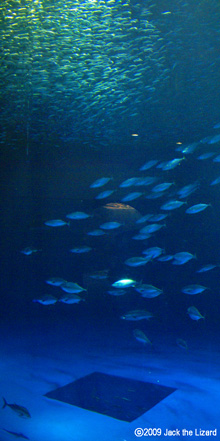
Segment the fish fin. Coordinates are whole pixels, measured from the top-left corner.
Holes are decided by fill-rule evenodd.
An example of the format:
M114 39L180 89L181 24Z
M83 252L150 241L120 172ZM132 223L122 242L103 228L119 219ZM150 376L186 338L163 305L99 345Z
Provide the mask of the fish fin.
M3 399L3 403L4 401L2 408L3 409L8 405L4 397L2 397Z

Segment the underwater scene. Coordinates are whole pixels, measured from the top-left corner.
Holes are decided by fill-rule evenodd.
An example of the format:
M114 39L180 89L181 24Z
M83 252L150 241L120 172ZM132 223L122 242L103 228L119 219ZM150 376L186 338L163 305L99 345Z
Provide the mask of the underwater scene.
M0 5L0 79L1 109L0 113L1 213L0 403L0 441L19 439L34 441L134 441L138 439L220 440L220 110L220 0L65 0L3 0Z

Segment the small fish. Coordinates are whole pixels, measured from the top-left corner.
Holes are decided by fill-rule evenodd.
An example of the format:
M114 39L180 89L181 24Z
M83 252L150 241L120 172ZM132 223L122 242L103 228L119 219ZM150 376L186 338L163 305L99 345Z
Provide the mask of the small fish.
M208 144L212 144L216 143L220 141L220 134L216 135L212 137L211 138L208 142Z
M205 153L204 153L198 156L197 159L200 160L205 160L210 158L215 155L215 152L207 152Z
M141 192L132 192L130 193L121 199L122 202L126 202L134 200L138 198L144 194Z
M107 190L105 191L100 193L94 198L98 200L103 199L109 197L112 193L113 195L114 190Z
M163 262L171 261L173 259L173 255L167 254L168 255L164 255L158 258L157 260Z
M4 429L0 429L3 430L8 433L15 436L15 437L20 438L27 439L27 440L31 439L29 438L23 434L21 433L10 431L3 428Z
M151 219L150 217L150 222L160 222L160 221L165 219L165 218L169 215L164 213L160 213L158 214L152 215Z
M199 188L199 183L197 182L193 182L195 183L189 184L183 187L179 190L178 190L177 194L179 195L180 199L186 198L187 197L194 192Z
M147 258L139 257L132 257L128 259L124 261L124 263L129 266L133 267L137 267L145 265L151 260L151 257L145 257Z
M119 187L124 188L131 187L129 186L135 185L136 182L138 182L139 178L135 177L131 178L130 178L122 182L119 186Z
M143 223L149 220L154 215L150 214L147 214L143 216L136 221L137 224Z
M141 294L143 298L154 298L158 296L164 292L160 289L152 285L146 284L140 284L135 287L135 290Z
M182 292L186 294L193 295L195 295L201 293L207 289L209 289L206 287L201 285L195 284L191 284L193 285L188 285L183 288L182 287Z
M219 129L220 127L220 123L216 123L213 127L215 129Z
M57 303L58 299L51 295L46 295L41 298L31 300L36 303L36 302L44 305L51 305Z
M170 161L167 161L164 166L163 164L162 170L166 170L165 171L173 169L179 165L185 158L184 157L182 158L176 158Z
M151 234L146 234L148 233L144 234L140 233L132 237L132 239L137 240L143 240L147 239L151 237Z
M3 404L2 408L3 410L6 406L8 407L16 413L18 414L18 416L25 418L31 418L31 416L28 410L24 407L17 404L8 404L3 396Z
M75 212L71 213L66 215L66 216L68 219L75 220L88 219L86 218L92 217L92 215L82 212Z
M140 228L140 233L143 234L150 234L160 230L162 228L166 226L165 224L161 224L153 223L155 224L150 224L146 226L141 229Z
M65 303L68 304L72 304L79 303L81 301L86 301L77 295L72 293L67 293L65 294L61 297L59 298L59 302Z
M172 181L171 183L169 182L165 182L160 184L159 184L152 188L152 192L162 192L166 190L172 186L173 185Z
M30 255L39 251L43 251L42 250L31 247L27 247L19 252L21 252L21 253L26 255Z
M152 346L152 343L148 338L144 332L139 329L135 329L133 332L133 334L136 339L137 340L146 345L148 345Z
M109 290L108 293L109 294L115 296L119 296L124 295L126 294L126 290L124 289L117 289L113 290Z
M176 200L172 200L164 204L160 207L163 210L172 210L176 209L180 207L184 204L185 204L185 202Z
M158 160L150 160L148 161L139 168L140 171L144 171L149 169L156 165L158 162Z
M187 312L191 319L196 321L200 319L204 319L205 317L201 315L201 314L196 307L192 306L187 309Z
M65 225L69 226L69 222L66 222L62 220L58 219L52 219L54 220L49 220L43 223L46 225L52 227L58 227L65 226Z
M188 350L188 346L186 341L180 338L177 338L176 340L176 344L181 348L185 350Z
M97 271L89 275L90 278L97 280L106 280L108 278L109 274L109 270L107 269L105 270L103 270Z
M211 204L207 204L202 203L198 204L197 204L190 207L186 210L186 213L191 214L195 214L204 210L209 206L211 206Z
M58 277L52 277L46 280L47 285L48 284L54 286L59 286L67 282L63 279Z
M86 291L86 289L85 289L77 284L78 283L70 282L66 282L61 285L60 284L60 288L64 291L68 293L78 293L84 291Z
M175 265L182 265L186 263L192 259L196 259L196 256L188 252L180 252L173 255L173 259L172 264Z
M86 253L92 250L92 248L88 246L84 245L85 246L81 246L70 249L70 252L78 254Z
M153 317L153 315L152 313L145 310L133 310L126 313L120 317L121 319L131 321L137 321L145 319L148 320Z
M107 222L100 225L100 228L106 230L110 230L118 228L123 225L121 223L112 221L113 222Z
M203 266L198 270L195 272L200 273L201 273L209 271L217 267L219 265L213 264L208 264Z
M106 234L103 230L99 229L94 229L96 230L93 230L89 232L87 232L87 235L94 236L101 236Z
M151 247L147 249L143 251L142 250L142 254L143 254L153 259L159 257L163 252L164 254L164 249L163 249L159 247Z
M210 183L210 186L212 186L216 185L220 183L220 177L218 177Z
M137 282L131 279L121 279L117 281L112 284L113 287L121 289L119 288L127 288L136 286Z
M104 177L100 178L93 182L90 186L90 188L98 188L103 186L109 182L112 178L110 177Z

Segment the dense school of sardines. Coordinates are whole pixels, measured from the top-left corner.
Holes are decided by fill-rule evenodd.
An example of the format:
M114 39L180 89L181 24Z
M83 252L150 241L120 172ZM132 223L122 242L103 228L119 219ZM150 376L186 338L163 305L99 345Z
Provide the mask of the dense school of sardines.
M130 177L120 183L118 188L114 188L100 192L101 188L110 183L114 182L111 177L100 177L90 185L91 192L98 191L93 195L97 199L105 199L114 194L114 202L108 205L114 206L124 206L123 201L131 201L140 197L145 198L147 207L151 206L149 200L157 198L163 199L160 206L161 211L156 213L144 213L134 222L138 232L131 239L143 243L142 255L128 256L124 262L124 269L119 280L109 281L108 294L115 296L122 296L133 290L146 300L161 296L163 289L140 280L129 277L129 271L147 265L151 262L170 262L169 265L185 265L193 259L198 258L188 250L176 250L175 254L167 254L162 247L156 246L152 243L158 231L166 226L166 218L171 216L175 210L184 209L185 216L200 216L201 212L212 209L210 204L198 198L197 204L190 205L190 195L196 192L199 188L199 181L187 183L180 188L175 188L176 184L166 180L168 171L180 166L184 162L188 160L189 156L197 161L202 161L210 159L215 163L220 162L220 157L217 150L210 151L210 145L219 144L220 140L220 133L203 139L198 142L186 146L180 145L177 149L183 156L161 162L155 159L149 159L140 167L141 177ZM32 301L46 305L50 305L60 302L68 304L73 304L85 301L87 289L81 286L75 281L68 281L56 275L45 280L47 284L56 287L53 295L47 294ZM79 244L69 251L77 255L91 252L95 253L100 244L96 243L96 249L85 243L89 236L96 237L110 235L114 232L122 230L124 226L122 222L107 219L92 230L88 227L83 244ZM45 221L46 227L59 230L60 227L71 227L75 221L88 222L94 215L83 211L74 211L67 214L65 220L58 218ZM198 282L184 285L181 290L184 295L196 296L210 288L200 284L199 275L212 270L218 266L218 262L208 262L197 267ZM155 316L146 309L136 309L123 312L120 318L124 320L132 321L149 320ZM186 312L191 319L195 321L206 318L193 303L188 308ZM96 271L90 273L90 277L97 280L109 280L109 271L100 268ZM136 328L133 332L135 338L145 344L151 345L152 343L143 331ZM26 247L21 252L26 255L41 251L36 248ZM209 183L211 187L220 184L220 175ZM187 343L181 339L177 339L178 346L187 349ZM117 192L123 189L125 196L117 200ZM142 192L129 191L137 186L142 188ZM151 172L151 176L142 176L145 171ZM146 242L150 239L151 247L146 248ZM220 124L216 124L213 128L220 129ZM201 152L207 144L206 152ZM149 191L146 194L146 187ZM118 237L120 242L120 232Z
M168 70L164 66L164 55L165 47L160 32L150 20L151 13L148 9L138 4L134 5L130 0L114 0L86 1L72 0L52 2L48 0L23 1L19 0L6 0L0 7L1 68L0 68L3 109L1 119L7 141L7 128L12 131L16 127L20 134L29 131L29 135L41 140L41 136L55 133L56 138L64 141L85 138L90 143L98 137L108 139L118 122L117 115L126 122L128 117L134 118L141 106L154 96L156 91L167 76Z

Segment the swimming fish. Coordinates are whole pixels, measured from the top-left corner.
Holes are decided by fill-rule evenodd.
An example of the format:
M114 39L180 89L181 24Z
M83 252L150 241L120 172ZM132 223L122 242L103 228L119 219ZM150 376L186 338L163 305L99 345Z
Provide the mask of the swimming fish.
M112 284L113 287L118 288L125 288L134 287L137 283L137 282L131 279L121 279L117 281Z
M8 433L15 436L15 437L20 438L26 439L28 440L31 438L29 438L25 435L20 432L15 432L7 430L3 428L0 430L3 430Z
M213 264L208 264L203 266L198 270L195 272L200 273L201 273L209 271L217 267L219 265Z
M98 200L103 199L109 197L112 193L113 195L114 190L107 190L105 191L100 193L94 198Z
M54 286L59 286L66 282L63 278L56 277L52 277L46 280L47 285L48 284Z
M75 220L88 219L86 218L92 217L92 215L82 212L75 212L71 213L66 215L66 216L68 219Z
M153 315L152 313L145 310L133 310L126 313L121 316L121 319L131 321L135 321L144 320L144 319L148 320L153 317Z
M172 264L175 265L182 265L186 263L192 259L196 259L196 256L188 252L180 252L173 255L173 259Z
M21 250L21 253L26 255L30 255L39 251L43 251L32 247L26 247L25 249Z
M108 292L110 295L117 296L125 295L127 291L124 289L117 289L113 290L109 290Z
M8 404L3 396L3 404L2 408L3 410L6 406L8 407L16 413L17 413L18 416L25 418L31 418L31 416L28 410L24 407L20 405L16 404Z
M86 289L85 289L77 284L78 283L70 282L66 282L61 285L60 284L60 288L64 291L68 293L78 293L84 291L86 291Z
M143 193L141 192L132 192L130 193L121 199L122 202L126 202L134 200L140 197L140 195L141 197Z
M72 304L79 303L81 301L85 301L85 299L83 299L77 295L72 293L67 293L63 295L59 298L59 302L60 302L68 304Z
M176 200L172 200L164 204L160 207L163 210L172 210L176 209L180 207L184 204L185 204L185 202Z
M51 305L57 303L58 299L51 295L46 295L40 298L33 299L32 302L39 303L45 305Z
M152 346L152 342L151 342L143 331L139 329L135 329L133 332L133 334L136 339L137 340L146 345L148 345Z
M196 321L200 319L204 319L205 317L201 315L201 314L196 307L192 306L187 309L187 312L191 319Z
M72 248L71 250L70 248L70 252L78 254L86 253L92 250L92 248L88 246L84 245L81 246Z
M209 206L210 206L210 204L200 203L201 204L197 204L190 207L186 210L186 213L191 214L195 214L204 210Z
M123 225L121 223L112 221L113 222L107 222L100 225L100 228L106 230L110 230L118 228Z
M148 161L139 168L140 171L144 171L149 169L156 165L158 162L158 160L150 160Z
M135 290L141 294L143 298L153 298L158 296L163 293L163 290L160 289L152 285L146 284L140 284L136 286L135 285Z
M133 267L137 267L145 265L151 260L151 257L145 257L147 258L141 257L132 257L128 259L126 259L124 263L129 266Z
M201 293L207 289L209 289L206 287L201 285L195 284L191 284L193 285L188 285L183 288L182 287L182 292L186 294L193 295L195 295Z
M156 247L151 247L143 251L142 250L142 254L143 254L150 258L154 259L158 257L163 253L164 253L164 249L160 248L162 247L158 247L154 246Z
M90 186L90 188L98 188L103 186L109 182L112 178L110 177L104 177L100 178L93 182Z
M165 224L161 224L153 223L154 224L150 224L146 226L139 230L141 234L150 234L160 230L162 228L166 226Z
M49 220L43 223L46 225L52 227L58 227L65 226L65 225L69 226L69 222L66 222L62 220L58 219L52 219L54 220Z

